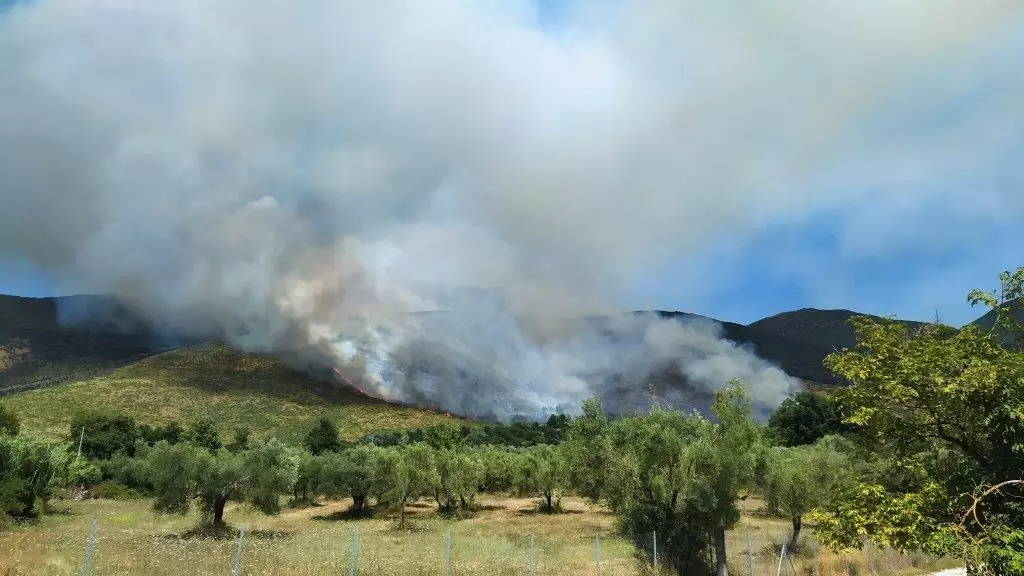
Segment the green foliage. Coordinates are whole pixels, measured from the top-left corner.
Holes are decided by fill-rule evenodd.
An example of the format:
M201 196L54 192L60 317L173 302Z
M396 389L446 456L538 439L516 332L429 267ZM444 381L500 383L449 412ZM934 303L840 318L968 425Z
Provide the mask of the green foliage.
M0 403L0 435L6 434L13 436L18 434L20 430L20 421L16 414L4 405Z
M679 574L698 574L711 572L709 546L716 543L716 559L725 563L724 532L739 519L737 497L753 482L754 448L759 439L759 430L750 417L750 397L736 381L729 386L718 392L713 405L715 422L693 413L662 409L656 404L648 414L637 414L609 422L596 401L585 402L583 415L571 423L563 449L571 480L582 493L604 500L618 517L622 532L639 542L653 531L659 533L659 552Z
M568 476L565 460L557 448L547 445L540 445L529 449L518 456L515 472L515 487L520 494L541 497L540 509L546 513L555 513L559 508L559 498L562 491L567 485Z
M453 447L461 445L478 447L489 446L528 447L542 444L555 445L563 441L570 419L566 414L551 415L545 423L531 422L493 423L473 426L448 423L422 428L406 430L381 430L360 438L359 443L383 446L403 446L425 441L438 447Z
M195 446L203 448L212 451L218 451L221 447L220 434L219 427L211 419L201 418L191 423L184 432L183 439Z
M57 492L73 484L98 482L99 470L86 460L77 457L67 444L51 444L23 435L14 436L0 435L0 516L10 516L16 518L32 518L44 512L50 499Z
M796 446L813 444L823 437L849 431L850 427L843 423L838 403L830 396L806 390L801 390L783 402L770 416L768 424L769 433L776 442L783 446Z
M463 435L461 427L454 423L438 424L423 430L423 441L436 450L453 450L463 445Z
M293 493L292 506L309 506L315 504L318 495L317 491L320 483L324 459L318 456L314 456L307 451L301 451L298 455L296 477L296 481L292 488Z
M371 513L369 499L374 486L374 473L378 449L371 446L357 446L339 453L329 452L318 457L322 459L319 483L316 490L317 494L333 498L349 497L353 502L349 513L355 517L367 516Z
M608 443L609 421L597 399L589 399L583 402L582 415L573 420L566 433L566 439L563 445L563 457L566 461L570 484L578 492L593 501L599 500L604 492L606 475L593 473L597 470L605 470L611 458L611 449Z
M147 497L145 494L133 488L113 480L104 480L91 488L92 497L96 498L112 500L137 500Z
M804 515L828 505L833 495L841 491L850 477L846 458L833 448L827 437L815 445L794 447L774 447L769 449L768 470L762 487L768 508L779 510L791 519L792 531L788 548L796 549Z
M240 426L235 428L233 440L227 447L231 452L237 452L248 449L251 432L248 427Z
M135 491L148 494L152 488L149 476L149 471L145 465L145 459L138 457L130 457L122 452L117 452L108 460L100 461L99 466L102 473L103 481L125 486Z
M279 510L279 496L291 490L297 476L298 458L294 450L275 440L271 440L247 451L234 453L222 448L214 451L191 443L171 444L163 441L154 446L145 459L155 498L154 510L166 513L186 513L193 500L198 500L203 516L203 524L219 527L224 525L224 509L228 501L248 501L266 514L276 514Z
M273 438L241 453L245 475L242 490L245 499L265 514L276 514L280 512L280 495L289 492L298 479L299 451Z
M114 453L121 451L129 455L134 455L136 442L141 438L141 433L133 418L125 415L108 413L103 411L85 410L74 413L69 428L69 438L75 442L82 439L82 454L88 457L101 460L109 459Z
M338 452L341 448L341 443L337 427L332 421L326 418L321 418L318 422L306 435L303 442L303 446L313 455L320 455L329 452Z
M481 491L492 493L508 492L514 488L518 453L509 448L498 446L485 446L470 449L483 465L483 478L481 484Z
M438 504L441 513L456 516L463 516L471 511L475 496L479 491L485 476L485 468L483 460L478 454L467 450L442 448L434 451L437 483L431 487L434 497Z
M972 556L992 569L1024 562L1024 547L1012 548L1024 541L1024 488L1015 484L982 499L976 506L978 522L964 515L976 503L971 496L981 487L1024 477L1024 350L1005 345L1010 337L1023 333L1010 314L1024 292L1024 269L1000 274L1001 288L997 295L973 291L968 298L973 304L984 303L998 312L994 328L988 332L971 325L958 330L943 325L929 325L913 332L894 322L856 318L850 319L858 338L854 348L828 356L826 365L851 384L838 394L847 422L858 426L856 438L865 454L875 454L875 465L864 470L857 489L851 490L823 523L826 537L838 546L853 542L858 534L866 534L878 543Z

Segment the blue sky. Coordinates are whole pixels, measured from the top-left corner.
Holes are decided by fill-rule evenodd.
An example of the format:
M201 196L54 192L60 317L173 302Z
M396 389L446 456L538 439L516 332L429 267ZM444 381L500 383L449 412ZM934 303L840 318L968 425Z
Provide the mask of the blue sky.
M835 30L806 17L781 10L766 25L743 9L707 9L706 27L675 28L669 17L662 18L668 50L680 50L679 60L660 61L660 52L617 29L615 38L643 65L667 77L656 89L679 88L679 99L697 102L682 110L693 113L697 145L682 146L697 167L686 200L665 203L680 214L680 233L702 224L700 214L720 195L724 202L756 204L745 217L737 211L716 215L714 235L702 230L635 280L625 306L684 310L744 323L783 311L805 307L838 308L924 320L938 315L956 326L983 314L967 305L965 295L972 288L992 289L998 272L1024 265L1019 249L1024 240L1024 105L1024 7L993 16L981 8L950 27L948 21L919 23L924 4L909 0L899 6L866 2L850 8L852 28L864 17L866 39L830 43ZM0 292L31 296L52 295L60 291L12 245L0 246ZM535 25L555 32L585 21L612 29L618 23L579 17L572 0L534 0L539 9ZM728 166L720 179L701 180L701 164ZM706 80L720 90L703 93L694 78ZM878 7L892 6L887 18L878 17ZM794 40L792 31L807 31L807 38ZM677 63L687 74L670 76ZM763 134L747 125L769 127ZM825 56L814 60L818 45ZM0 8L16 1L0 0Z

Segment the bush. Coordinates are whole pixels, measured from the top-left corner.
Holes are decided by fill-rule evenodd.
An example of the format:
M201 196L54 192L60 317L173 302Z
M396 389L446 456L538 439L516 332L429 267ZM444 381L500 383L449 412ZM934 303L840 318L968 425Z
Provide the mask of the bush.
M212 451L218 451L221 447L220 434L219 429L215 423L208 419L199 419L190 425L184 434L184 439L195 446Z
M136 441L141 438L140 430L133 419L128 416L90 410L77 412L73 415L69 430L69 436L75 443L82 439L82 454L90 458L101 460L109 459L113 454L119 451L134 457Z
M106 480L97 484L91 488L92 497L97 499L120 500L136 500L145 498L146 495L130 487L113 480Z
M0 434L7 434L11 436L17 435L20 430L20 421L15 414L2 404L0 404Z
M99 470L83 458L78 458L69 445L48 443L21 435L12 437L0 434L0 516L19 518L32 518L46 512L48 502L55 494L73 484L83 484L98 481Z
M140 493L149 493L152 488L149 478L149 473L142 458L130 458L122 453L117 453L108 460L99 463L102 476L104 482L112 482L126 487Z
M315 427L309 431L305 437L303 444L308 451L315 456L330 452L337 452L342 447L337 427L328 418L321 418Z

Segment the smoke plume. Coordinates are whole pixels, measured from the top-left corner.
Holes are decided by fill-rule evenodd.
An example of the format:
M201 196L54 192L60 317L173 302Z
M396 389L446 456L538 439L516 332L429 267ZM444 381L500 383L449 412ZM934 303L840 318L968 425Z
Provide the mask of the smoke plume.
M902 79L909 70L936 70L1003 20L1014 3L793 3L770 13L731 3L642 1L565 7L568 21L550 26L527 0L346 1L252 2L245 0L41 0L12 6L0 18L0 255L33 261L70 290L120 295L185 334L217 331L241 349L307 355L356 374L370 394L481 415L535 415L603 391L610 374L676 363L693 382L709 390L736 376L748 384L760 406L774 406L793 384L783 373L725 341L714 326L619 315L634 281L725 234L749 234L762 220L841 206L851 192L817 193L815 188L839 162L871 152L858 138L839 139L908 94ZM956 28L936 5L956 5Z

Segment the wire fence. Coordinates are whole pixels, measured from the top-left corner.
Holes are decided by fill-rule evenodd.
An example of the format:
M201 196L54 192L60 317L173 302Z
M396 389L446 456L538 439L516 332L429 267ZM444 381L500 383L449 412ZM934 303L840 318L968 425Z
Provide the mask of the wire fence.
M596 576L673 575L669 553L655 532L637 539L636 544L598 534L586 538L529 535L471 534L456 536L450 528L440 533L361 533L358 529L329 543L329 552L293 546L285 536L250 531L240 525L236 537L198 540L155 537L147 549L127 563L124 557L104 559L98 523L94 519L88 532L80 572L81 576L124 573L157 574L328 574L373 576L434 575L508 575L551 576L591 574ZM906 555L867 544L861 551L835 554L822 547L811 535L802 536L793 550L789 545L789 535L743 526L729 533L727 543L730 574L752 576L850 576L918 573L938 559L921 554Z

